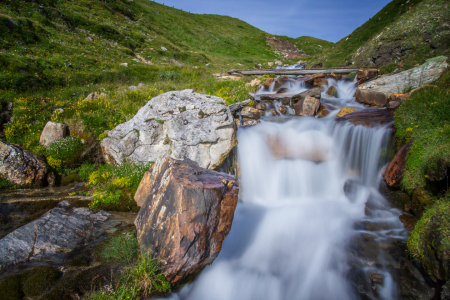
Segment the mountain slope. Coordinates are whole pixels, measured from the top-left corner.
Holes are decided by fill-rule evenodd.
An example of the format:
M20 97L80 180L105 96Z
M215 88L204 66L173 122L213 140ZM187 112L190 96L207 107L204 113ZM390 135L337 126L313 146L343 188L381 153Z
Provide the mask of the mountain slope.
M311 61L310 66L317 65L328 67L354 65L360 67L374 66L379 67L402 62L411 65L422 62L427 58L449 53L450 29L449 23L450 17L450 2L442 0L393 0L372 18L354 31L350 35L336 43L334 47L314 57Z
M266 33L240 20L226 16L192 14L147 0L110 0L106 1L94 0L6 0L1 2L0 27L0 85L0 89L34 90L104 81L113 81L125 78L141 78L153 67L143 61L165 64L173 59L186 64L200 64L211 63L221 66L230 63L239 62L254 67L256 62L276 59L275 55L265 41ZM119 63L129 63L130 69L119 69Z

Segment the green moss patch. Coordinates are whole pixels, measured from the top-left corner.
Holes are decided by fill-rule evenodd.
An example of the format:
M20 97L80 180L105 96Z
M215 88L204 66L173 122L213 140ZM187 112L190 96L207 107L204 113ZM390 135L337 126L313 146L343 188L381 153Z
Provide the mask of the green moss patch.
M438 164L450 166L450 71L446 71L436 84L419 90L413 93L411 97L397 109L394 116L396 129L396 136L400 144L408 142L413 142L407 157L407 163L405 173L402 182L403 188L412 193L415 190L422 190L426 188L428 173L432 174L431 170L437 170Z
M23 284L23 291L26 296L33 299L41 295L49 289L53 283L57 281L60 276L60 273L52 268L47 266L38 267L30 271L27 277Z
M414 230L408 240L408 248L413 256L427 271L434 280L449 280L450 254L450 207L449 196L447 198L429 209L422 217L416 225Z

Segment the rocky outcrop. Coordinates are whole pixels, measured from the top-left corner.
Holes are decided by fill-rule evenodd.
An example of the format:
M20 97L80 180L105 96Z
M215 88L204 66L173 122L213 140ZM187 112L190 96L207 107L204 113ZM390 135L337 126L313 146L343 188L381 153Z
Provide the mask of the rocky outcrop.
M231 112L232 113L233 113L240 110L244 107L251 103L253 101L251 100L246 100L244 101L235 103L228 106Z
M101 233L105 233L101 229L102 225L109 219L111 215L103 211L95 213L87 208L64 208L65 204L60 207L52 209L38 219L27 224L17 229L0 240L0 264L3 268L12 266L22 262L35 261L58 261L64 259L64 253L68 253L76 247L90 239L95 239L99 237Z
M304 58L310 56L307 55L293 43L289 41L281 39L274 37L266 37L266 43L272 48L274 52L279 53L286 59L299 59Z
M408 143L403 146L395 155L390 163L383 172L383 178L387 185L392 188L399 188L406 166L406 156L408 152L411 145Z
M294 107L295 111L296 116L313 116L318 112L320 105L320 99L309 96L305 96L307 97L303 98L296 103Z
M5 142L0 141L0 177L1 177L15 184L22 186L36 186L55 185L55 174L48 166L43 156L39 155L9 144Z
M176 283L190 275L197 274L207 265L212 263L219 253L224 239L230 231L238 198L238 183L233 176L201 168L196 163L189 160L181 161L166 157L157 160L152 169L146 172L135 195L135 201L141 209L135 222L139 242L142 251L150 251L161 260L162 269L166 278L171 282Z
M184 90L165 93L152 99L128 122L120 124L114 129L108 132L108 137L101 142L103 157L107 163L117 165L126 162L136 163L154 161L160 157L169 156L178 159L190 159L199 163L201 167L212 169L218 168L229 153L237 144L235 128L232 115L224 100L218 97L199 94L191 90Z
M386 100L392 93L403 93L408 91L433 82L439 78L448 66L447 57L439 56L428 60L422 65L400 73L392 75L386 75L366 83L359 86L358 90L362 90L375 92L383 94Z
M39 142L43 147L47 147L56 140L63 139L69 136L70 134L68 125L60 123L49 121L45 126L41 134Z

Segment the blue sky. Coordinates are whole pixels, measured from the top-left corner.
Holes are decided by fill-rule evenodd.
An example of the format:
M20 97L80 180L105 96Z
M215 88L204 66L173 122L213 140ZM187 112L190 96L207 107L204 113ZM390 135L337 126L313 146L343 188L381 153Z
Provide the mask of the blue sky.
M336 42L349 34L384 7L391 0L277 0L164 0L156 2L194 13L226 15L240 19L268 33L289 36L294 38L305 35Z

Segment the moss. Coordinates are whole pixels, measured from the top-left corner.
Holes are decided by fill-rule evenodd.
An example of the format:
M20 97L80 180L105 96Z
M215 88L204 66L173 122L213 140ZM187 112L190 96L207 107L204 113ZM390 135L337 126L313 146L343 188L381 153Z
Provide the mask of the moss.
M60 276L59 272L48 266L41 266L43 267L38 267L31 270L23 284L23 291L26 296L33 299L41 295L45 292L57 281Z
M75 173L72 173L63 177L61 181L61 185L64 186L65 186L71 183L76 182L81 182L82 180L78 174L79 173L73 172Z
M450 254L450 195L440 202L436 204L425 213L416 225L414 230L408 240L408 249L413 256L425 269L434 280L449 280Z
M436 83L413 93L410 98L401 105L396 111L394 117L396 129L396 139L401 143L412 142L407 158L406 168L402 181L403 188L412 194L416 190L424 190L427 186L427 170L431 170L438 160L443 165L450 166L450 70L447 70ZM447 189L447 185L443 185L443 189L434 191L435 196L438 196Z
M140 208L133 199L123 194L120 197L120 201L116 203L107 203L101 204L96 208L107 211L128 212L139 212Z
M22 274L18 274L9 277L0 281L0 300L19 300L23 298L24 294L22 288L22 284L23 276Z
M204 118L206 115L201 109L198 113L198 117L200 118Z

